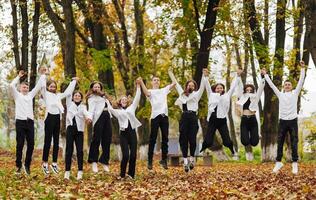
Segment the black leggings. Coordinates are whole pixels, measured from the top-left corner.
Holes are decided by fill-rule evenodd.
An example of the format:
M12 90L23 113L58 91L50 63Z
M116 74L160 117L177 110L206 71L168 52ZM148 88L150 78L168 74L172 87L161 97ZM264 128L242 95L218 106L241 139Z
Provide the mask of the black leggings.
M283 146L285 141L286 135L288 132L290 135L291 146L292 154L292 160L293 162L297 162L298 160L298 146L297 148L298 142L298 127L297 118L296 118L292 120L284 120L280 119L279 124L278 142L277 151L277 156L276 160L279 161L283 160L282 159L283 153Z
M136 159L137 153L137 136L135 131L136 130L131 128L130 123L128 127L125 131L121 131L120 134L120 144L122 152L121 169L120 177L125 177L127 165L129 163L128 175L129 175L134 178L135 174Z
M83 138L84 140L83 132L79 131L78 130L76 125L72 126L68 126L67 128L66 135L66 152L65 159L66 171L70 171L71 170L72 156L73 156L74 144L76 145L77 158L78 166L78 170L81 171L83 170Z
M250 145L255 146L259 143L258 124L255 114L250 116L242 116L241 121L240 127L241 135L241 143L245 146L246 146Z
M48 114L45 120L45 135L44 142L43 155L42 159L44 162L48 162L49 153L52 139L53 139L53 162L57 162L58 156L59 147L59 143L60 123L60 114L54 115L53 115L49 113Z
M220 134L223 141L223 145L229 148L232 153L233 154L234 154L233 143L230 137L226 118L220 119L222 118L218 118L214 115L212 115L209 120L208 126L207 133L205 136L202 146L201 152L205 150L207 148L211 147L213 144L216 131L217 130L218 130Z
M26 120L18 120L17 118L16 123L16 165L18 168L22 167L22 154L25 141L26 139L27 144L27 148L25 160L25 167L29 168L32 160L32 158L34 147L34 121L30 119Z
M103 111L103 112L95 124L93 130L94 132L91 144L90 145L88 160L89 163L95 162L99 162L103 164L108 165L109 164L110 154L110 148L112 137L112 128L110 115L108 111ZM99 148L101 142L102 152L102 153L99 159Z
M191 156L195 156L196 144L196 138L199 126L198 125L198 119L196 114L195 113L191 113L183 112L179 124L179 133L180 131L179 141L183 157L186 158L188 155L188 148L190 144L190 154Z
M156 118L152 119L151 120L151 129L149 145L148 154L148 160L152 160L153 158L154 149L156 142L159 126L161 130L162 140L161 146L162 150L162 160L163 160L167 159L168 149L168 143L169 127L169 123L168 116L164 115L158 115Z

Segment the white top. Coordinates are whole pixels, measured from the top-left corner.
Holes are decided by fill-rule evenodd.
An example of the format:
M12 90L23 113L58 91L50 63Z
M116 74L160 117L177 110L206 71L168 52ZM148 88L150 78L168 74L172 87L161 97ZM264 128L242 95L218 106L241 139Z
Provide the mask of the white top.
M106 100L105 98L98 95L96 95L92 94L88 99L88 112L89 114L88 118L93 121L93 125L95 125L95 124L101 115L104 109L106 104ZM112 118L111 114L110 112L110 115Z
M240 78L238 75L237 77L235 77L228 92L227 92L222 95L221 95L218 93L214 93L211 88L209 81L206 79L203 80L206 82L206 88L208 99L208 111L207 122L217 106L217 118L222 118L220 119L226 118L230 107L230 103L231 97L234 91L238 84L238 82Z
M151 110L152 108L151 115L151 119L153 119L157 117L158 115L163 114L167 116L168 116L168 111L167 96L170 92L170 85L160 89L150 89L148 90L150 94L148 98L151 104Z
M276 86L273 83L270 78L266 73L265 78L267 82L274 92L278 98L279 100L279 119L286 120L292 120L296 118L297 118L297 103L299 94L303 86L305 75L305 68L301 69L300 78L296 88L293 90L289 92L280 92Z
M37 83L33 89L25 95L24 95L18 91L16 87L18 83L20 78L19 76L14 79L9 86L11 92L15 102L15 119L22 120L27 120L28 118L34 120L33 105L33 99L40 90L43 84L45 79L45 75L41 75Z
M244 88L243 84L240 78L237 89L237 97L240 99L236 102L238 106L240 106L241 111L243 111L243 106L248 100L250 97L250 101L249 110L253 112L257 112L259 111L259 107L258 105L262 94L264 89L265 83L265 79L262 79L260 85L259 85L257 93L245 93L243 92Z
M206 78L204 77L203 77L201 82L200 87L198 91L194 91L187 96L184 93L184 91L178 82L176 82L176 89L179 95L178 99L176 100L175 105L178 105L182 110L183 104L187 104L187 108L189 111L193 111L197 112L198 110L198 105L199 101L201 98L205 88L205 81L202 80Z
M76 80L72 80L69 85L63 93L54 93L47 91L46 86L46 80L44 85L42 91L43 98L45 102L46 108L46 118L48 113L51 114L55 115L64 113L64 108L61 101L64 97L65 98L70 95L71 96L75 88L76 84Z
M78 131L83 132L85 127L85 117L86 119L89 115L89 113L87 111L86 105L82 104L82 103L77 106L75 102L72 101L72 95L68 95L66 99L67 112L66 119L66 128L73 125L73 118L75 117L77 127Z
M136 118L135 113L136 110L139 104L140 99L141 95L141 89L138 87L137 86L136 94L132 104L125 109L115 109L113 108L108 100L106 100L107 102L108 108L109 110L118 120L120 128L120 130L124 131L127 127L128 129L128 122L130 122L132 129L135 129L141 126L141 125L140 121Z

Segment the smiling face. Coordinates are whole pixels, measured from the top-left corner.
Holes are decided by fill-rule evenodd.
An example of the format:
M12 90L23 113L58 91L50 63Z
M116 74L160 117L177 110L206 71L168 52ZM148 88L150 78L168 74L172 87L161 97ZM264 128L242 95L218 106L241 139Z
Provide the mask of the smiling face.
M20 85L19 90L23 95L27 95L29 91L29 87L27 83L22 82Z
M293 87L292 88L292 83L289 81L285 81L284 84L283 88L285 92L289 92L292 91Z
M82 100L82 94L79 92L75 92L73 95L73 101L77 103L80 103Z
M254 93L254 90L252 86L246 86L245 91L243 92L248 93Z
M192 93L196 88L195 89L195 85L191 80L187 85L186 90L190 92L188 93Z
M101 92L101 85L99 83L95 83L92 88L92 90L94 93L98 93Z
M128 98L125 96L123 96L120 100L120 104L122 108L126 108L128 105Z
M215 88L215 93L223 94L225 89L224 90L224 86L221 84L217 84Z
M48 85L47 89L49 92L56 93L57 87L56 83L54 82L50 82Z
M152 80L152 85L153 89L158 89L160 86L160 79L157 77L153 77Z

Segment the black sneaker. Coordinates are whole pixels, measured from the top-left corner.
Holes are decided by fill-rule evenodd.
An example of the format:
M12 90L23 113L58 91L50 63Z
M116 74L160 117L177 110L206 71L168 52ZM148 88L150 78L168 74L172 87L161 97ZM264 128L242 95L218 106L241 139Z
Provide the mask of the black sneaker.
M194 166L194 162L192 161L190 161L189 166L190 170L193 170Z
M43 164L42 167L42 169L45 175L49 175L50 172L49 171L48 166Z
M59 173L59 170L57 165L56 164L52 164L51 167L51 168L55 174Z
M167 161L168 160L164 159L159 162L161 166L165 169L168 169L167 162Z
M30 167L28 166L29 167L25 166L24 169L24 171L26 175L30 175Z
M21 169L22 171L21 167L18 167L15 173L16 175L20 175L21 173Z
M150 170L154 169L153 168L153 161L152 160L148 160L148 163L147 168Z
M190 170L189 165L185 165L184 163L184 170L185 172L189 172Z

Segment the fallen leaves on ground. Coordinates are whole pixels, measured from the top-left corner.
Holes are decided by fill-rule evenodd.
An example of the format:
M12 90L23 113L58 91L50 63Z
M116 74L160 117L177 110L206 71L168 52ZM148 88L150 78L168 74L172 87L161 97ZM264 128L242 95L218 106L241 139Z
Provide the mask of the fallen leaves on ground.
M146 162L142 161L137 161L137 171L135 180L126 179L122 180L118 180L119 168L119 162L111 162L111 173L107 173L101 172L101 166L99 166L99 173L95 174L91 173L90 167L85 163L84 170L84 178L81 182L76 180L76 162L73 163L73 168L71 180L66 182L63 178L63 170L58 175L52 174L46 178L41 171L40 153L36 153L35 160L32 164L32 174L28 178L24 175L19 176L15 175L15 169L14 154L0 150L0 198L17 199L25 198L30 199L98 199L197 199L312 199L316 199L316 165L307 163L300 164L300 170L298 175L291 175L291 164L286 164L279 174L272 174L271 171L273 167L273 163L263 164L230 162L228 163L215 163L212 167L201 166L197 166L189 173L185 173L182 167L170 167L167 171L162 169L156 161L153 172L149 172L146 167ZM63 168L62 163L59 168Z

